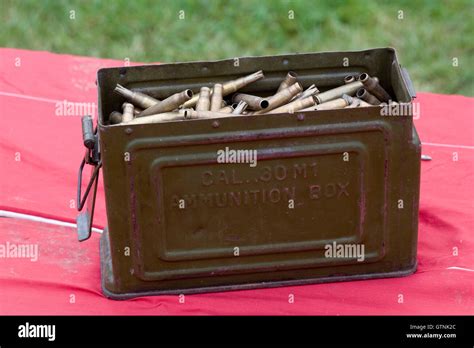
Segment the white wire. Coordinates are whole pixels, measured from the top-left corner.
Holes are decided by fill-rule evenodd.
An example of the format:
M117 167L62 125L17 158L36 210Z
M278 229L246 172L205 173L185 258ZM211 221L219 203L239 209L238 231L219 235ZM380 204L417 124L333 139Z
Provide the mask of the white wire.
M13 212L10 211L0 210L0 217L4 217L20 219L38 222L44 223L61 226L76 228L77 224L53 219L45 218L33 215ZM92 227L93 232L101 233L104 231L101 229Z

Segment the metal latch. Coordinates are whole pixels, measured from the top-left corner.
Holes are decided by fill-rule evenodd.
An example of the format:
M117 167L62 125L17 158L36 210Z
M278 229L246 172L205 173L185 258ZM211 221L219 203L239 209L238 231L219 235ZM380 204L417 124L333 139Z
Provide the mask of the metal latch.
M77 216L77 220L78 241L84 241L89 239L91 235L93 219L96 196L98 183L99 173L102 164L100 156L100 151L99 140L96 127L94 130L92 118L91 116L82 116L82 129L83 141L86 151L79 168L77 193L78 211L81 211L85 205L86 209ZM86 163L92 166L90 179L83 197L81 197L81 191L83 171ZM93 189L92 195L89 195L92 187Z

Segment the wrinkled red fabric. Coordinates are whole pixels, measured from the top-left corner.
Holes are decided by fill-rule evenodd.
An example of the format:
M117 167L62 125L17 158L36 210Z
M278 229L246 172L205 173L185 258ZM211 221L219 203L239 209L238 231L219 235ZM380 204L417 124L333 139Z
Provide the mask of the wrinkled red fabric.
M77 243L76 229L10 218L0 218L0 243L39 244L39 257L37 261L15 258L0 258L0 314L142 314L146 315L245 314L377 315L392 314L474 314L474 216L473 212L474 134L474 98L460 96L419 93L417 100L421 104L420 117L414 122L424 145L423 152L434 159L430 162L422 162L421 195L419 222L418 271L409 277L205 294L186 296L185 303L179 303L177 296L144 297L121 302L108 300L101 294L98 244L100 235L96 232L88 242ZM97 103L96 73L99 68L125 65L123 61L101 59L6 48L0 51L0 209L74 222L76 214L76 190L77 170L84 151L81 139L80 115L65 116L57 115L58 101ZM100 182L95 213L95 226L103 228L106 224L103 186ZM294 294L294 303L289 303L289 294Z

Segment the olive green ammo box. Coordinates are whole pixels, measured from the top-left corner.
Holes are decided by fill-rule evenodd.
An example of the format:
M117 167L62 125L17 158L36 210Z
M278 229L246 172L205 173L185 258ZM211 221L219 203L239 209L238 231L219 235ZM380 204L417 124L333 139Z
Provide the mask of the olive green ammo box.
M108 226L101 237L101 268L104 295L115 300L145 295L193 293L401 276L413 273L416 268L417 232L420 176L420 141L415 130L412 117L381 116L381 106L318 111L180 121L141 125L107 125L108 114L120 108L125 99L112 92L117 83L161 99L188 88L197 92L201 86L229 80L263 69L265 77L241 90L263 96L273 94L288 70L296 71L304 88L313 83L322 91L341 85L346 75L365 73L378 77L382 86L399 102L411 103L415 96L408 74L400 66L394 49L385 48L353 52L337 52L242 58L225 60L101 69L98 73L99 115L94 146L89 149L81 166L80 177L85 163L93 165L87 209L78 216L79 239L84 241L90 234L99 168L103 169ZM216 152L225 148L258 150L258 165L216 162ZM327 257L328 246L364 245L364 260L351 257Z

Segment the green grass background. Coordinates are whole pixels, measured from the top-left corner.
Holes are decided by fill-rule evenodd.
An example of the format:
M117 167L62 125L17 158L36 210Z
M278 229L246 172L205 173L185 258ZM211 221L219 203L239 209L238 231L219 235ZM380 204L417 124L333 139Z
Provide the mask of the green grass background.
M368 0L327 1L309 0L280 1L276 0L193 0L163 0L147 1L143 0L71 1L49 0L0 0L0 17L1 21L0 46L50 51L55 52L145 62L164 62L227 58L249 55L265 55L333 50L353 50L389 46L397 48L402 65L407 67L417 90L454 94L474 95L474 69L473 64L474 44L474 0L453 0L449 1L425 0L372 1ZM75 20L70 19L70 10L75 11ZM453 57L458 59L458 67L453 66ZM184 11L185 19L179 19L180 11ZM289 11L293 11L295 19L289 19ZM403 11L404 19L398 19L399 11Z

